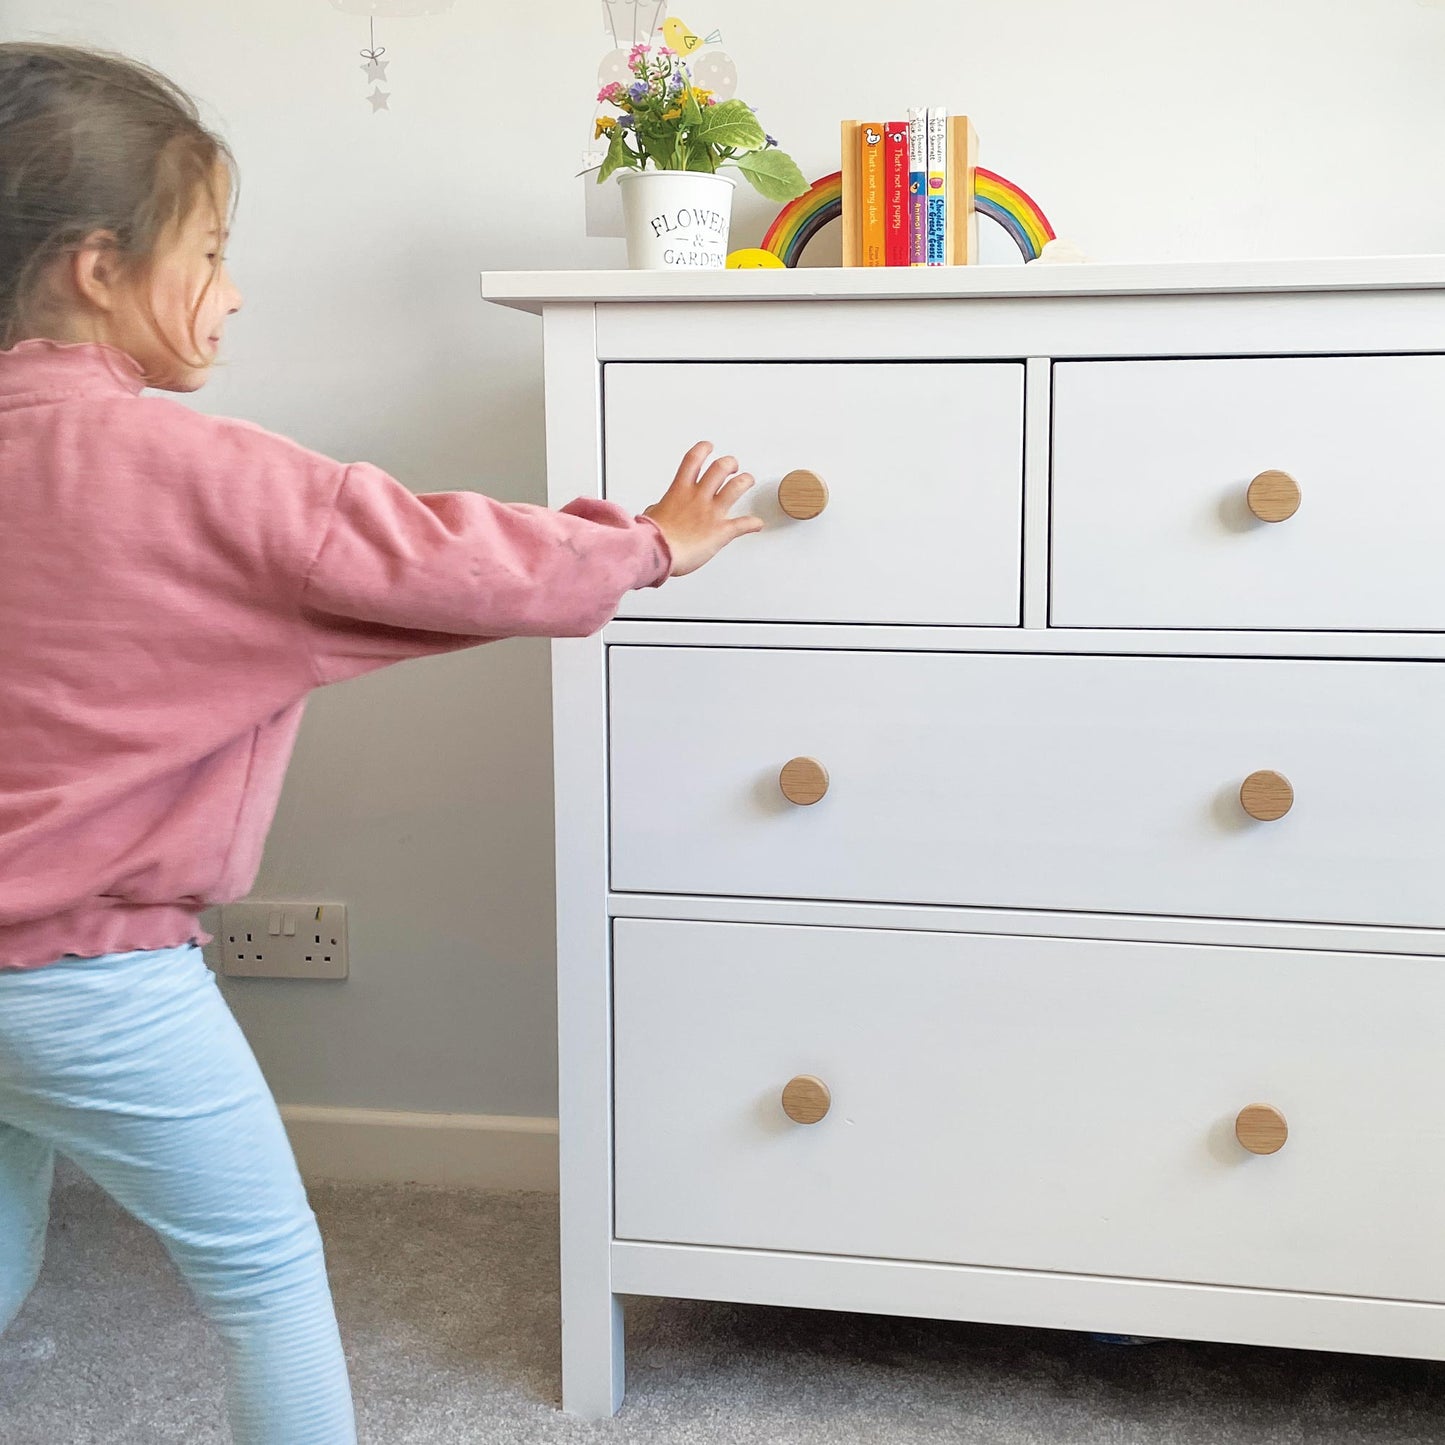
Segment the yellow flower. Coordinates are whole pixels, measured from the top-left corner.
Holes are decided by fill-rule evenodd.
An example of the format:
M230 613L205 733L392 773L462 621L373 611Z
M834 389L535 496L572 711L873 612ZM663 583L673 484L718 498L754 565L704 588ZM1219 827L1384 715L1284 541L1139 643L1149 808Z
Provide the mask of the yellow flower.
M596 122L596 126L594 134L594 139L600 138L615 129L616 125L616 119L608 117L601 117Z
M675 107L663 113L662 120L669 121L680 119L682 115L681 109Z
M705 105L711 98L714 92L708 89L697 87L693 87L693 93L699 103Z

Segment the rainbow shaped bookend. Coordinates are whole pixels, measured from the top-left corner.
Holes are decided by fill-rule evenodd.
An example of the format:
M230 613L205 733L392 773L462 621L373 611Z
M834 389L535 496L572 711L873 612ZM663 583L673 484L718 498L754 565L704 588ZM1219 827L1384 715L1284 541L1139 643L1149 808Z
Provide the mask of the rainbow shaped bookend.
M820 178L802 195L787 204L777 216L763 238L760 248L779 256L786 267L795 267L807 245L826 224L842 216L842 171ZM1057 238L1046 216L1030 196L1019 187L999 175L980 167L975 172L975 204L977 211L1002 225L1017 245L1026 263L1038 258L1048 242Z
M1038 259L1048 241L1056 239L1055 231L1042 211L1029 195L1016 185L995 173L982 168L975 168L975 209L1002 225L1015 242L1026 262Z
M842 170L816 180L806 192L786 204L764 235L759 248L779 256L786 267L795 267L805 247L824 226L842 215Z

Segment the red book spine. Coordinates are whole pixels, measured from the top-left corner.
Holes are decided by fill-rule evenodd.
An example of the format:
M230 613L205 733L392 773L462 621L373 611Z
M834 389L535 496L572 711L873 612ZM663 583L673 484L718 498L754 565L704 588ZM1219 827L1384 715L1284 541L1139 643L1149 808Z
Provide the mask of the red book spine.
M885 202L884 214L885 236L885 264L889 266L908 266L910 262L909 227L909 160L908 127L906 121L888 122L885 133L884 160Z

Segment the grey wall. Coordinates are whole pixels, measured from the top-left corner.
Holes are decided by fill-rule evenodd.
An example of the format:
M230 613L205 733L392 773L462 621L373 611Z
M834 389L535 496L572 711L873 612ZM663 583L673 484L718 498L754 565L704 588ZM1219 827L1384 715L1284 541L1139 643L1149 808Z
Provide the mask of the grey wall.
M543 500L540 325L479 302L478 274L488 268L617 266L621 243L584 237L578 168L605 38L599 0L542 5L459 0L443 15L377 22L389 63L390 112L372 115L359 65L368 25L324 0L0 0L0 36L74 39L127 50L165 69L195 93L236 148L244 183L231 263L249 303L230 331L228 367L193 404L249 418L345 460L370 459L421 491L472 486L511 500ZM1424 0L1219 0L1191 6L1132 0L922 0L910 7L814 0L690 0L673 8L699 34L720 28L749 98L812 177L836 168L836 119L942 101L976 116L986 164L1031 190L1063 232L1098 260L1445 251L1438 157L1445 152L1445 10ZM546 645L529 641L402 667L315 697L284 795L257 895L343 899L351 907L352 977L346 984L231 984L233 1002L283 1102L536 1115L554 1113L551 809ZM774 208L742 197L736 241L755 241ZM1011 260L1009 245L985 223L985 259Z

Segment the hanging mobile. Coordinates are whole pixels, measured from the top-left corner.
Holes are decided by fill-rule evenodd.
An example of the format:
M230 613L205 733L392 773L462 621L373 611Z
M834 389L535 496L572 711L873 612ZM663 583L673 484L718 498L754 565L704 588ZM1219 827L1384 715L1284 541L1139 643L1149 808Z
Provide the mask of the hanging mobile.
M375 41L375 21L373 16L370 21L371 47L360 52L367 64L361 67L366 74L367 81L373 84L372 93L366 98L371 102L373 113L389 108L388 103L390 93L381 91L376 82L387 80L386 72L390 62L383 61L381 57L385 54L385 47L377 48Z
M359 52L366 63L360 67L372 89L367 98L371 105L373 113L389 109L390 92L381 89L379 82L387 81L387 68L390 62L383 60L386 50L376 45L375 20L377 15L387 19L408 19L442 14L453 9L456 0L330 0L331 7L348 15L370 17L370 47Z

